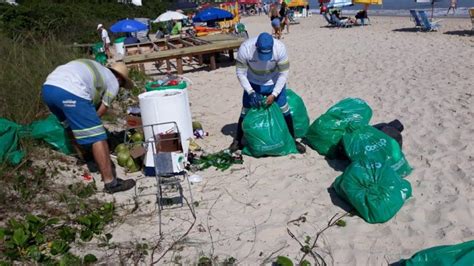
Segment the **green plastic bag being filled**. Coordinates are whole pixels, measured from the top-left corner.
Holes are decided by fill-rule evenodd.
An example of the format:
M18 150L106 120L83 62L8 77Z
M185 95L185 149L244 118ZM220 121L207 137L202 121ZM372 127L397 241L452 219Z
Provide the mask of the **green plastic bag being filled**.
M288 104L289 105L293 121L295 137L298 138L303 138L306 134L309 127L309 119L308 115L307 110L303 101L302 98L293 91L291 89L287 89L286 92Z
M346 98L333 106L324 114L319 117L312 123L307 132L305 138L310 147L317 151L320 154L332 158L336 157L338 145L342 137L348 130L363 126L368 124L372 116L372 110L365 101L357 98Z
M36 121L30 124L31 132L31 137L37 139L41 139L48 143L60 151L65 154L70 154L74 151L64 128L55 116L51 114L46 119L42 120Z
M403 205L406 200L412 195L412 191L410 183L406 180L402 178L388 165L372 161L355 161L350 164L343 174L338 177L332 185L337 194L353 206L364 220L369 223L382 223L387 221L395 215Z
M244 118L242 127L243 127L244 136L247 143L243 150L243 153L254 157L271 156L282 156L297 152L293 138L290 134L282 113L279 107L274 102L270 107L260 108L251 108Z
M345 134L342 141L346 155L348 156L351 161L362 160L368 160L378 162L383 164L387 164L395 170L399 176L404 177L410 174L412 170L396 140L390 137L381 131L369 126L364 126L351 133Z
M440 246L430 248L420 251L413 255L410 259L402 261L402 265L411 266L470 266L474 265L474 240L454 245L450 245Z
M23 130L24 130L24 127L8 120L0 118L0 164L6 161L7 162L12 165L16 165L20 163L24 156L25 155L23 151L19 150L19 140Z

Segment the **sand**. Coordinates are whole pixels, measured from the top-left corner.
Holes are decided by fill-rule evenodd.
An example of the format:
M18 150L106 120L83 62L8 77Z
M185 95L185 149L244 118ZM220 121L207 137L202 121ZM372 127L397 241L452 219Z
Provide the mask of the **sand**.
M474 239L474 195L473 191L474 151L473 137L474 131L473 108L474 82L474 40L467 30L472 27L469 18L445 19L439 32L426 33L413 31L414 23L407 17L372 17L370 26L345 29L326 28L322 16L314 15L289 29L291 34L284 34L283 41L287 47L291 64L288 85L304 99L312 122L338 100L348 97L360 97L369 103L374 113L371 123L388 122L397 118L405 125L404 138L404 153L415 171L407 177L413 187L413 195L393 219L383 224L369 224L357 216L343 218L347 223L345 227L331 227L322 234L315 249L329 265L386 265L409 257L419 250L438 245L454 244ZM316 152L308 148L307 154L282 157L257 159L245 156L244 163L224 172L208 170L197 173L203 177L202 182L191 185L194 201L198 202L195 225L186 237L161 259L160 264L167 264L173 261L187 265L197 263L200 256L206 256L220 262L232 256L241 265L268 264L281 254L298 262L303 254L298 243L288 235L287 228L303 243L307 235L313 240L317 232L326 226L331 216L344 214L348 207L328 190L335 178L342 173L338 162L326 160ZM234 66L226 66L213 71L197 71L184 74L194 82L189 92L193 117L202 123L210 135L198 142L207 152L216 152L229 146L240 110L242 90L236 78ZM159 241L158 220L153 195L141 196L146 193L154 193L153 178L139 178L137 191L105 196L115 200L122 214L129 213L110 230L113 235L112 242L120 246L132 246L136 243L147 243L151 246L160 241L162 249L155 252L154 260L187 230L193 220L189 210L185 207L163 211L163 237ZM271 29L267 17L250 17L243 20L251 36ZM306 222L288 222L305 216ZM109 263L117 262L116 256L109 256ZM145 256L141 263L150 263L150 256ZM139 207L131 213L135 200ZM104 251L96 250L96 254L103 257ZM185 181L185 196L190 197ZM134 259L129 255L129 264Z

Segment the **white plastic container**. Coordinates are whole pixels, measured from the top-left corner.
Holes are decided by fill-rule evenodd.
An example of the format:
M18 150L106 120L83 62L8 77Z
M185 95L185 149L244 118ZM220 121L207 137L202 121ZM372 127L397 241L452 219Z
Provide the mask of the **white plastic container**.
M189 139L193 137L192 126L192 120L186 92L182 90L167 90L163 91L152 91L143 93L139 95L139 101L141 113L142 123L144 127L144 131L145 139L153 138L153 134L176 132L174 124L168 124L156 126L146 126L159 123L176 122L179 130L184 153L187 157L189 146Z
M114 42L114 48L116 52L116 54L122 57L125 56L125 45L123 41L119 42Z

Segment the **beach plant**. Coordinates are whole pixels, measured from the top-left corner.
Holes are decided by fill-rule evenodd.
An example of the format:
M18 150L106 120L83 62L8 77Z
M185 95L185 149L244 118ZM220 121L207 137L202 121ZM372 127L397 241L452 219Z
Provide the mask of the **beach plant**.
M2 251L4 257L0 259L7 259L10 261L28 261L47 264L53 264L58 261L67 262L81 262L77 265L85 264L92 261L95 256L88 254L82 259L74 255L69 253L70 245L75 239L72 235L75 232L70 227L60 224L64 222L57 218L49 218L29 214L22 220L10 219L5 227L0 229L0 240L3 245ZM55 230L59 227L59 230Z

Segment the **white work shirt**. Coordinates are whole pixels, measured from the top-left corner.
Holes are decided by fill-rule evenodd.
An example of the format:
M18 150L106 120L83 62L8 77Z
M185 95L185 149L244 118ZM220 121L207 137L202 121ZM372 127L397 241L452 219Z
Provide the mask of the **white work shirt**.
M256 44L258 36L245 41L239 48L236 60L236 73L241 85L249 95L254 91L250 84L251 83L259 85L275 85L272 94L276 97L278 96L285 85L286 84L289 70L289 61L285 46L281 41L274 39L272 60L266 61L262 61L258 59Z
M53 72L49 74L44 84L59 87L81 98L92 101L96 106L101 102L108 107L109 107L119 91L119 84L117 79L111 70L92 60L86 59L79 59L57 67ZM83 61L86 61L94 66L100 76L98 78L95 72Z
M102 28L101 31L101 39L104 43L105 44L110 44L110 42L111 42L106 29Z

